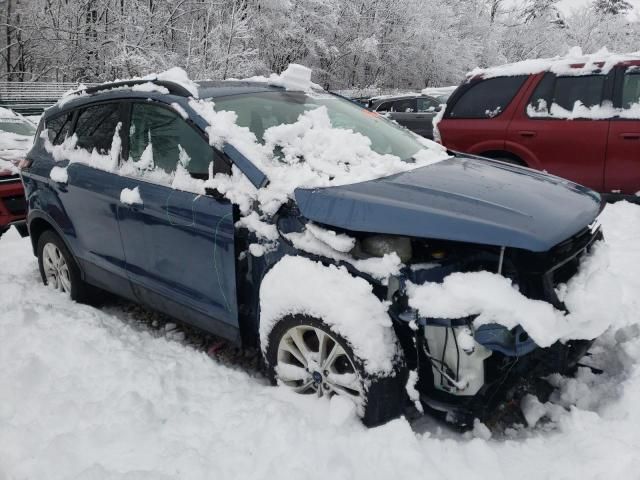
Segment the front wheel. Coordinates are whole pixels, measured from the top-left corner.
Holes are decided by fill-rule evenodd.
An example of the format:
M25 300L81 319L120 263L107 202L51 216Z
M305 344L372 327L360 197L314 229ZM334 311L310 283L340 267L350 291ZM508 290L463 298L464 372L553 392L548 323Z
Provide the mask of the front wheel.
M401 414L405 399L404 383L406 376L400 367L392 375L380 376L370 374L365 371L363 361L355 355L349 343L345 338L333 331L319 319L303 315L294 315L283 318L275 325L268 338L268 345L265 356L269 376L273 384L278 384L288 388L297 393L327 397L338 395L345 397L353 402L359 415L367 427L381 424Z

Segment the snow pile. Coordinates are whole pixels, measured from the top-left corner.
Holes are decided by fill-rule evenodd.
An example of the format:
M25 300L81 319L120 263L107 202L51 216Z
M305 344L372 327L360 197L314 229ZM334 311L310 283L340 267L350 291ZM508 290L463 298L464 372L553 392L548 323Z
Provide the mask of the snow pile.
M336 249L331 245L318 237L318 231L319 227L307 224L306 229L302 232L292 232L284 235L293 245L296 249L316 255L328 258L338 262L342 261L353 265L358 271L368 274L374 278L386 284L390 276L399 274L403 264L398 254L395 252L385 254L381 257L375 257L364 259L356 259L342 250ZM335 239L331 238L329 233L324 233L321 236L335 244ZM343 247L346 243L338 246ZM312 230L316 231L315 235Z
M529 75L544 72L550 72L560 75L588 75L597 70L605 74L621 62L640 59L640 52L629 54L620 54L609 52L605 47L592 54L584 54L579 47L572 47L566 55L549 58L530 59L510 64L486 68L476 68L467 74L468 80L478 77L489 78L507 76Z
M262 82L272 85L282 87L289 91L295 91L310 92L314 90L323 90L321 86L312 82L311 79L312 70L302 65L291 63L280 75L273 73L268 77L260 76L256 76L244 79L245 81Z
M10 109L2 107L0 107L0 118L14 118L18 117L18 115Z
M256 200L263 214L273 215L282 204L293 198L294 189L333 186L366 181L417 168L441 161L449 157L444 148L428 140L420 141L425 148L417 152L413 163L404 161L393 155L376 153L371 147L371 140L353 130L333 127L326 108L322 106L301 114L296 122L268 128L264 134L265 144L261 144L249 129L236 124L236 113L228 111L217 111L212 101L192 100L189 105L208 122L207 132L212 145L219 147L227 143L236 148L267 176L269 184L258 191L239 170L234 168L232 175L218 174L206 184L217 189L240 208L243 214L248 214Z
M132 205L142 205L143 203L141 196L140 197L139 187L136 187L132 189L125 188L121 191L120 196L120 200L123 204Z
M55 182L65 184L68 182L68 175L67 168L65 167L53 166L50 172L50 178Z
M373 294L371 285L363 279L351 276L345 267L328 266L297 256L286 256L271 269L264 278L260 290L260 336L261 348L266 351L269 335L275 324L286 315L303 314L322 319L331 329L349 340L356 355L364 361L364 370L372 374L390 374L393 370L393 361L399 354L391 321L387 312L388 302L382 302Z
M430 87L424 88L421 92L421 94L435 97L446 96L450 96L457 88L457 86L448 86L444 87Z
M561 285L558 290L559 297L566 305L570 313L559 311L547 302L530 299L522 295L509 279L494 273L486 272L454 273L445 278L442 283L426 283L422 285L408 284L409 304L424 316L438 318L459 318L478 315L474 320L475 327L485 324L496 323L509 328L521 325L539 346L546 347L558 341L567 341L573 339L592 339L597 337L613 324L622 327L625 319L633 318L633 312L640 310L640 297L623 298L626 290L625 280L612 274L610 270L610 247L602 242L594 245L592 252L583 259L578 273L565 285Z

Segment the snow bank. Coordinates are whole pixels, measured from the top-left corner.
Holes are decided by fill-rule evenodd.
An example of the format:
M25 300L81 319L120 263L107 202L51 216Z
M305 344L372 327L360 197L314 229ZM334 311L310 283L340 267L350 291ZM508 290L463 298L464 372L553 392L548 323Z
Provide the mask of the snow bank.
M136 187L132 189L125 188L121 191L120 196L120 200L123 204L132 205L142 205L143 203L141 196L140 197L139 187Z
M640 52L629 54L620 54L609 52L605 47L592 54L583 54L579 47L572 47L566 55L549 58L531 59L509 64L487 68L476 68L467 74L468 79L480 76L484 78L537 74L543 72L551 72L560 75L590 75L595 69L607 74L614 66L623 61L640 59Z
M513 480L637 478L640 465L637 446L640 442L640 331L637 302L640 297L640 207L623 202L607 206L601 217L609 248L609 271L622 283L622 306L600 299L632 326L611 330L597 340L586 362L605 370L600 376L581 368L575 378L555 376L549 380L558 388L549 402L562 408L551 422L538 421L535 428L515 427L489 435L479 426L476 438L463 436L427 416L410 421L403 417L377 428L365 429L353 414L348 416L349 403L294 394L283 388L271 388L261 377L210 359L202 352L146 328L144 311L110 303L101 309L75 303L41 284L28 237L23 239L12 229L0 239L2 309L0 313L0 365L0 469L4 478L63 479L254 479L288 478L372 480L394 478L422 478L433 472L446 480L475 479Z
M399 353L395 341L395 336L390 318L387 312L388 304L379 300L373 293L371 285L363 279L351 276L344 267L329 266L298 256L286 256L273 267L264 278L260 290L260 335L261 347L265 352L268 345L268 337L275 324L285 315L304 314L322 319L332 330L348 339L356 355L363 360L365 370L371 374L388 374L393 371L394 361Z
M610 247L601 242L593 246L592 252L582 262L578 273L565 285L561 285L558 291L560 299L564 301L570 313L566 314L546 302L527 298L506 278L494 273L486 272L454 273L445 278L443 282L408 286L409 304L424 316L438 318L458 318L477 315L474 321L475 326L496 322L510 329L520 324L538 345L546 347L558 341L567 341L573 339L592 339L598 337L613 324L623 327L623 320L633 314L630 309L640 308L640 299L623 301L624 280L611 274L609 267L610 261Z

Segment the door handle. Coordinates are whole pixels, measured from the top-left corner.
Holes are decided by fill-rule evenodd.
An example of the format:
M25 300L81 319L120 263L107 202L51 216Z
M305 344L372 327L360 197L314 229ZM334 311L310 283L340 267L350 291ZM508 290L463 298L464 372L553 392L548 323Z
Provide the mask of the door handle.
M621 133L620 136L621 138L630 140L635 139L640 139L640 133L634 133L636 132L632 133Z
M534 137L538 134L534 131L519 131L520 136L528 138L530 138Z

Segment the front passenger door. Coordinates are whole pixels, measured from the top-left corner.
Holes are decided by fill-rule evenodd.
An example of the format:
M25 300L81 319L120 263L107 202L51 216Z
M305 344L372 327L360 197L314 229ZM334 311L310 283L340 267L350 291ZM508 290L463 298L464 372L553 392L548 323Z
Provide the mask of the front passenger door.
M128 131L129 157L124 171L130 172L128 189L137 189L140 198L121 202L117 213L125 252L127 273L136 296L143 302L214 333L232 339L237 339L238 330L236 290L233 210L230 201L188 191L190 175L185 175L184 168L195 177L206 178L210 163L223 162L214 152L201 133L170 109L158 104L132 103ZM180 182L176 181L175 175L180 175Z

